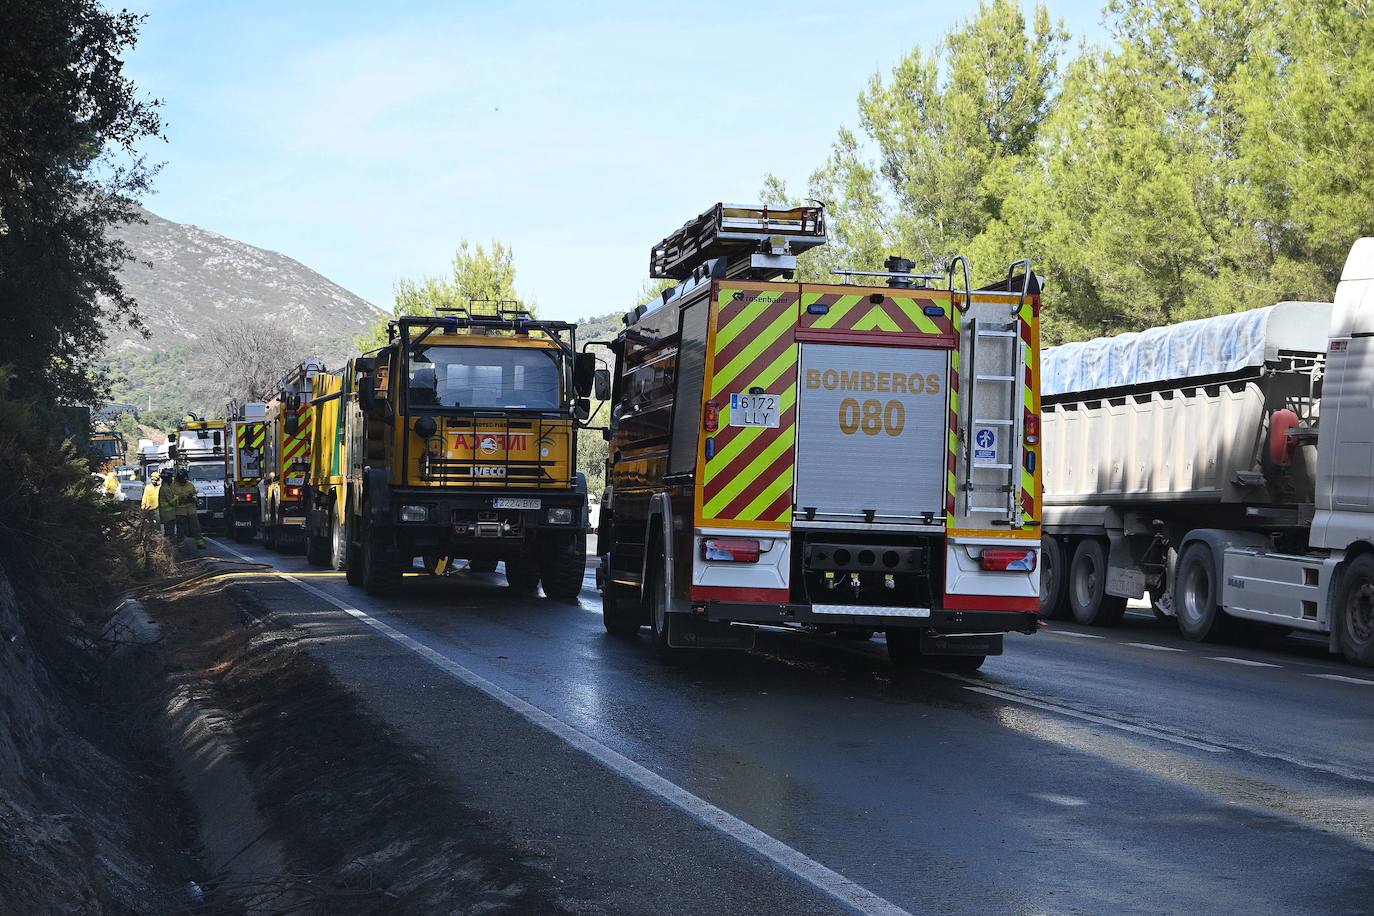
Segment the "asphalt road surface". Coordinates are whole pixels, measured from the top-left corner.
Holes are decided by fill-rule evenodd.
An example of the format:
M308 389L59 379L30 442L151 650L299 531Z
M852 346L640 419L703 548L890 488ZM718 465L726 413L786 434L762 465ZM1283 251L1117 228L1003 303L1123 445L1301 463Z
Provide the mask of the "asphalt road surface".
M441 748L482 741L483 755L453 758L454 779L479 795L493 819L544 849L573 897L609 909L669 912L1147 912L1374 913L1374 673L1328 657L1319 641L1295 636L1249 647L1189 643L1145 614L1133 613L1114 631L1058 623L1034 636L1008 635L1005 652L971 677L929 673L894 678L880 636L867 644L769 629L751 654L711 655L667 668L652 657L647 641L607 637L590 572L578 605L514 595L499 574L407 578L399 596L372 599L334 574L251 582L256 597L293 623L315 629L337 676L411 737ZM243 555L288 573L311 571L302 558L219 544L222 556Z

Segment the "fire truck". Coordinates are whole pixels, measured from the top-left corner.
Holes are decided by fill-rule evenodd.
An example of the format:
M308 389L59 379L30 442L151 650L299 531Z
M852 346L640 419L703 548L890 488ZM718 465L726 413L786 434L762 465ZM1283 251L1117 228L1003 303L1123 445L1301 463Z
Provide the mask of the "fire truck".
M827 242L824 209L716 205L652 248L650 276L677 281L657 300L631 311L613 344L614 371L597 370L596 395L610 398L608 483L599 526L604 625L611 634L629 634L650 625L654 649L665 661L690 648L751 648L758 625L805 627L862 639L882 630L894 665L977 669L988 655L1001 654L1005 632L1035 633L1039 603L1040 441L1037 362L1040 286L1027 261L1016 262L1000 284L971 290L967 260L957 256L941 274L918 274L907 259L889 258L884 271L836 271L844 283L795 282L796 256Z
M228 447L226 454L226 531L236 542L247 543L255 537L260 525L259 492L266 434L265 420L267 407L262 403L245 403L230 402L227 409L226 436Z
M585 572L588 506L585 476L576 471L576 429L589 412L594 358L576 351L576 325L535 319L525 310L494 302L484 315L467 308L444 310L433 316L403 317L389 325L389 343L374 353L352 360L342 371L314 377L313 422L317 434L308 487L308 557L315 562L345 568L349 582L375 594L393 590L418 556L432 573L444 574L461 558L476 572L491 572L503 561L506 581L514 589L533 593L541 584L547 597L570 601L581 591Z
M264 445L261 477L258 484L259 519L265 545L275 550L301 546L305 535L305 485L309 474L313 425L313 415L310 406L314 378L325 371L325 365L318 359L308 358L286 375L279 384L278 394L266 406L264 418Z
M197 495L197 514L203 530L223 524L225 516L225 494L226 472L225 463L224 420L208 419L194 415L188 415L181 423L175 435L169 438L166 454L178 469L185 469Z

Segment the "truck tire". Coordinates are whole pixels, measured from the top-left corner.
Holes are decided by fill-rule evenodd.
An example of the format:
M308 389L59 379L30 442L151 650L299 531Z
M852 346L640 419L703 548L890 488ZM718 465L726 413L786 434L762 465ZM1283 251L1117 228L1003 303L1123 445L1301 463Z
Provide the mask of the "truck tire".
M1224 635L1226 616L1219 606L1215 561L1211 546L1201 542L1188 544L1179 557L1174 579L1174 609L1181 634L1190 641L1216 641Z
M331 552L331 542L328 535L315 535L307 532L305 536L306 544L305 551L307 562L313 566L326 567L329 563Z
M613 636L636 636L643 625L648 622L645 607L634 599L629 589L614 582L607 582L603 588L602 599L603 626L607 633Z
M1340 647L1343 655L1350 663L1374 668L1374 555L1365 554L1355 558L1342 574L1336 605L1334 609Z
M330 512L330 549L329 568L333 570L345 570L347 566L348 548L346 521L340 519L337 513Z
M651 644L655 655L662 664L673 664L680 660L683 650L670 645L668 639L668 597L663 570L665 561L661 549L655 547L650 553L646 571L645 592L648 615L652 633Z
M539 585L539 565L535 559L523 557L513 557L505 559L505 574L508 585L512 590L526 594L533 594L537 592Z
M362 562L359 529L360 525L354 521L354 515L351 504L345 513L345 519L343 523L346 555L344 569L347 583L354 587L362 587L363 583L362 572Z
M1075 549L1067 578L1067 587L1069 604L1074 620L1083 625L1111 627L1119 624L1125 613L1127 600L1122 597L1108 595L1105 590L1107 574L1107 554L1102 542L1095 538L1083 538Z
M366 532L362 540L361 553L361 584L368 595L386 595L395 592L400 585L403 571L400 560L394 547L390 545L384 535L373 532Z
M1065 553L1063 545L1057 537L1048 535L1042 539L1040 565L1041 578L1040 587L1040 617L1047 619L1065 619L1069 614L1065 576Z
M920 629L905 627L888 629L885 633L889 660L893 667L900 671L914 671L928 668L932 659L921 652L920 641Z
M586 536L579 532L560 532L551 537L547 538L540 555L540 577L546 597L560 601L576 601L584 584L586 565Z
M267 523L262 526L263 540L264 546L269 549L278 550L278 543L276 535L276 526L272 523L275 513L269 514Z
M497 567L497 561L489 559L468 560L467 566L470 571L476 573L494 573Z

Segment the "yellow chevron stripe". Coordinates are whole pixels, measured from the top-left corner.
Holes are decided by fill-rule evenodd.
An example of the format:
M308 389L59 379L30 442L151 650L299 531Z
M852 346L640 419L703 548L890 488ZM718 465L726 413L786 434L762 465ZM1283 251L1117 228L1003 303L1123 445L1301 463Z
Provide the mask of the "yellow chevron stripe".
M864 298L858 295L848 295L840 298L835 304L831 305L827 314L819 317L810 327L817 329L827 329L831 328ZM810 301L814 302L819 299L819 293Z
M739 454L764 432L765 427L753 427L745 429L737 435L707 463L704 484L725 471ZM788 387L782 394L780 400L780 413L784 413L795 404L797 391L795 384ZM722 409L719 422L723 426L729 426L729 407L727 403Z
M924 314L922 307L918 305L915 299L902 297L894 300L899 306L906 317L920 330L924 333L935 334L941 333L940 329L930 317Z
M900 332L902 327L886 311L881 305L874 305L864 317L860 318L851 328L855 331L861 331L880 330L890 332Z
M776 479L742 510L735 517L739 520L758 520L761 513L765 510L792 485L794 468L790 465L781 470ZM771 522L776 519L766 519Z
M794 327L795 319L789 308L766 328L758 333L757 337L726 366L722 369L717 368L713 382L714 390L717 394L724 392L730 383L763 352ZM716 352L721 352L721 343L717 337Z
M760 301L756 299L745 304L739 313L727 323L725 327L718 329L716 333L716 351L721 352L754 322L776 304L771 300ZM725 296L726 290L722 290L720 306L725 306L728 302Z
M705 517L714 517L721 511L765 470L779 458L792 448L795 437L795 424L785 430L745 469L737 474L704 508Z

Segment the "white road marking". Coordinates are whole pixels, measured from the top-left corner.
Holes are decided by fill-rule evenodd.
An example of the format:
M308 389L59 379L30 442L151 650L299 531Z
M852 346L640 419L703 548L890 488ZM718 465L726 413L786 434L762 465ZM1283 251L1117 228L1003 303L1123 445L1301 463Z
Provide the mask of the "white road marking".
M208 542L225 551L247 562L256 563L261 562L225 544L214 538L205 538Z
M964 689L1009 701L1023 704L1064 716L1193 748L1213 753L1227 753L1227 748L1186 738L1156 729L1119 721L1102 716L984 686L970 682L964 684ZM945 677L964 682L970 680L957 675L944 674Z
M1047 629L1044 632L1054 635L1068 636L1078 638L1101 639L1106 638L1098 634L1092 634L1066 630Z
M1208 657L1208 659L1230 664L1253 667L1280 668L1280 665L1247 659L1232 657Z
M1185 652L1186 650L1180 648L1164 646L1156 644L1143 643L1137 642L1128 642L1124 645L1155 651L1178 652Z
M1331 674L1308 674L1307 676L1325 679L1339 682L1355 684L1365 686L1374 686L1374 680L1363 679L1341 675Z
M337 599L326 592L285 572L280 577L315 595L416 654L444 672L478 690L601 763L605 767L703 823L731 837L785 871L859 913L886 916L911 916L903 909L720 808L691 793L649 769L619 753L406 634Z
M1088 804L1086 800L1075 797L1055 794L1043 793L1031 793L1032 797L1040 799L1047 802L1065 807L1076 807L1085 806Z

